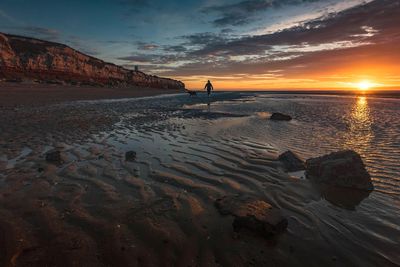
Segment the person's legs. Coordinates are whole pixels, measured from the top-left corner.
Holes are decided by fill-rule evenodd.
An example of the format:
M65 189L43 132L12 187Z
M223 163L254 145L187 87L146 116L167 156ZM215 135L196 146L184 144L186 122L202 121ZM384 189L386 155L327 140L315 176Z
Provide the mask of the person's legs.
M208 96L210 96L210 94L211 90L207 90Z

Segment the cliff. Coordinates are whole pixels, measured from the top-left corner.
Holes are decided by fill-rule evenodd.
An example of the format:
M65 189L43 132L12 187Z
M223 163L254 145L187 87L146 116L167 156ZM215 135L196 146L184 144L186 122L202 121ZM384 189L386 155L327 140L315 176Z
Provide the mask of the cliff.
M0 80L11 80L15 81L28 80L32 80L37 82L79 84L86 84L104 86L139 86L156 88L177 89L184 89L185 85L180 81L149 75L142 72L129 70L117 65L105 62L101 60L84 54L65 45L36 39L0 33Z

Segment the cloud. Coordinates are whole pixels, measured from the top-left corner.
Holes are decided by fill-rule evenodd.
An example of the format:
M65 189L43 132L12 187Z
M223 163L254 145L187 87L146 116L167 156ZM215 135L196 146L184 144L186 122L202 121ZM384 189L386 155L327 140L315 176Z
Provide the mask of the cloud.
M125 61L133 63L150 63L154 61L158 58L156 55L150 54L136 54L134 55L127 56L116 58L119 60Z
M181 39L185 40L184 45L193 46L206 45L223 43L227 42L227 37L222 34L218 34L210 32L205 32L203 33L199 33L181 36L180 39Z
M5 28L16 34L31 36L38 38L43 39L50 41L58 41L61 35L59 31L54 29L41 27L31 26L19 26L17 27L7 27Z
M217 14L218 18L213 20L213 24L218 27L233 26L237 26L244 25L250 23L253 19L254 15L262 11L268 10L268 9L281 7L287 5L295 5L302 4L306 2L315 2L319 0L246 0L237 3L231 4L217 5L209 6L201 10L205 14Z
M223 28L225 29L221 29L220 33L223 34L230 34L234 32L234 30L229 28Z
M39 27L29 26L25 26L27 27L22 27L21 30L38 36L42 36L47 39L51 40L55 40L59 39L60 35L60 32L54 29Z
M137 47L137 49L141 50L152 51L150 50L155 50L159 48L159 45L153 43L149 43L141 42L140 41L136 43Z
M216 39L206 42L199 38L194 38L193 41L198 43L205 44L202 48L190 53L199 56L229 56L252 55L262 55L278 46L292 46L307 47L317 46L322 44L348 43L358 44L362 45L369 40L377 42L386 35L389 31L397 32L400 21L394 11L400 11L399 2L394 2L387 0L375 1L367 5L361 5L342 12L338 14L334 14L314 20L306 22L301 25L273 33L253 36L249 36L231 40L221 40L221 36Z
M187 48L183 45L165 45L167 46L163 46L163 50L166 52L179 53L188 51L187 50Z
M234 38L227 36L209 33L195 34L183 37L185 44L193 47L187 50L184 55L175 59L188 63L181 64L171 71L166 71L164 75L203 75L211 73L218 75L249 73L264 73L271 70L284 70L286 75L298 75L321 71L332 71L336 68L351 64L362 63L366 66L372 62L387 62L388 65L398 63L400 59L400 51L398 47L400 40L399 26L400 22L400 1L377 0L364 4L359 5L338 13L333 13L317 19L305 22L300 25L276 32L267 34Z

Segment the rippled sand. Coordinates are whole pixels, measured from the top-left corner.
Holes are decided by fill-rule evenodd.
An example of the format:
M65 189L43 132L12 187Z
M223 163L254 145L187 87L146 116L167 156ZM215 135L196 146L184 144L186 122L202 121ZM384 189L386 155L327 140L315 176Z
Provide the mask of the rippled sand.
M286 100L272 99L252 94L227 93L215 95L211 101L202 96L191 98L185 95L166 96L127 100L73 102L59 105L2 110L0 144L0 264L6 266L282 266L393 266L400 264L399 241L399 200L395 186L389 190L379 184L381 180L398 185L391 176L385 179L374 175L374 184L378 189L370 195L319 187L283 172L276 158L282 150L291 148L306 157L323 152L310 145L308 150L296 130L303 128L310 111L296 113L299 118L289 123L273 123L266 119L273 110L292 113L296 105ZM231 194L253 194L279 208L289 220L288 230L274 239L269 240L247 232L233 233L232 217L220 215L214 207L214 199ZM53 149L61 150L64 161L62 165L56 166L45 162L45 153ZM125 161L126 151L136 151L137 159L133 162ZM336 146L319 136L322 146L325 142L327 152ZM314 143L316 137L306 139Z

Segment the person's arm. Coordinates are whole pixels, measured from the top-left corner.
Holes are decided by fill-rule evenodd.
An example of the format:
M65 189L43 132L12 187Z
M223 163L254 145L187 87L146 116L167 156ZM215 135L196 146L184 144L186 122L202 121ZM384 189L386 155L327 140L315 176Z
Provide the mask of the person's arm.
M214 88L212 84L211 85L211 89L214 90Z

